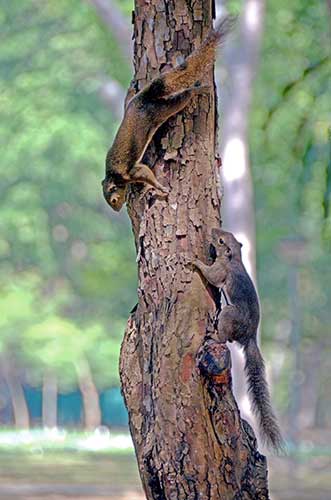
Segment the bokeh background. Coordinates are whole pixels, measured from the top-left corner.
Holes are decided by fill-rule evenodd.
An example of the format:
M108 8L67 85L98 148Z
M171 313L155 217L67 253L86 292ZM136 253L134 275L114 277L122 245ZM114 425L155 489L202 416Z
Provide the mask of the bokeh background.
M130 44L132 0L0 0L0 365L0 498L41 498L111 498L136 500L142 498L118 377L119 349L128 314L136 302L136 265L133 239L126 211L111 214L101 195L105 155L121 119L125 92L131 78ZM252 274L257 256L257 278L263 311L261 336L275 403L288 443L288 458L270 458L272 499L331 499L331 292L331 58L331 2L327 0L267 0L216 1L218 14L225 10L239 14L242 28L231 38L220 57L217 74L220 98L221 133L231 117L231 102L237 102L236 90L244 88L249 92L238 119L237 143L221 144L229 167L234 144L245 149L245 169L253 178L254 198L243 196L242 215L249 213L247 242L250 246ZM230 190L233 177L224 175L225 201L228 181ZM244 194L248 182L240 187L240 172L236 182ZM240 161L237 148L231 160ZM231 214L231 199L225 202ZM256 244L251 229L256 226Z

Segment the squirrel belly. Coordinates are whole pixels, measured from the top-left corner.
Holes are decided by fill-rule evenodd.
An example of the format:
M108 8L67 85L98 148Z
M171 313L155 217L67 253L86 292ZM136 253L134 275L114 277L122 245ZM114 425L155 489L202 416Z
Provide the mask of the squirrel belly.
M195 95L211 91L211 81L208 86L200 85L200 80L204 78L208 69L212 67L215 61L217 46L223 41L233 24L233 18L227 17L220 24L217 29L210 31L200 47L187 57L184 63L156 78L133 97L128 102L123 119L114 141L106 156L106 176L102 183L104 196L106 200L114 210L120 210L125 201L128 183L146 183L165 195L169 191L158 182L154 174L150 168L142 163L143 156L156 131L164 123L172 116L183 110Z
M241 250L242 246L231 233L215 228L212 232L212 244L214 248L215 261L210 267L196 259L193 264L212 285L225 290L229 303L223 307L218 319L218 332L222 341L236 341L243 346L245 355L245 371L248 383L248 390L253 411L257 417L261 436L264 443L278 452L284 449L283 439L275 416L272 408L270 395L266 378L264 361L257 343L257 332L260 316L259 300L254 285L247 272L242 262Z

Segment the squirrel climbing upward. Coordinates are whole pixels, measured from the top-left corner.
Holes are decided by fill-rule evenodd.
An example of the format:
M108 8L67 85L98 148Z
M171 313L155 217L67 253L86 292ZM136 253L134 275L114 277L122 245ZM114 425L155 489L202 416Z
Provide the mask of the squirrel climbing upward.
M235 238L232 233L226 232L220 229L212 229L212 252L216 257L214 263L209 267L196 258L191 264L199 270L208 282L225 293L227 303L222 309L218 319L218 332L223 342L230 341L236 341L243 346L246 360L245 369L248 380L248 389L254 413L257 415L262 439L268 446L280 451L284 449L283 439L275 416L273 412L266 378L264 362L257 343L257 333L260 317L260 310L258 297L254 286L242 262L241 249L242 245Z
M202 93L210 92L210 86L201 85L200 81L215 61L217 45L223 41L227 33L231 30L234 20L230 17L226 17L215 30L211 30L202 44L180 65L156 78L128 101L124 117L113 143L106 156L106 175L102 183L104 196L107 202L114 210L119 211L125 202L128 183L145 183L155 188L165 196L168 192L167 188L159 183L151 169L146 165L142 163L143 156L157 129L172 116L184 109L195 95Z

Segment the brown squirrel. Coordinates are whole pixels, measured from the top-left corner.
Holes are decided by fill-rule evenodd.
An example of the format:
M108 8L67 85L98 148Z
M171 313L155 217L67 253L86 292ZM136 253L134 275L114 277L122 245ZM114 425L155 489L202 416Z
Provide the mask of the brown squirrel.
M160 184L149 167L142 163L143 156L156 131L164 123L172 116L184 109L195 95L205 92L210 92L210 86L202 86L199 81L214 63L217 45L221 43L232 27L234 19L227 16L219 25L217 29L212 29L200 47L196 50L180 65L156 78L132 98L128 100L124 117L113 143L106 156L106 176L102 183L104 196L107 202L114 210L119 211L125 203L128 183L145 183L155 188L165 196L168 192L167 188Z
M215 259L214 263L208 266L196 258L191 264L199 270L208 282L219 289L225 296L226 304L222 309L218 319L218 331L223 341L236 341L243 346L246 360L245 369L248 380L248 389L254 413L257 415L263 441L269 446L278 451L284 450L283 439L271 406L270 396L266 379L264 362L257 343L257 333L260 317L260 310L258 297L254 285L245 268L242 261L241 250L242 244L237 241L232 233L226 232L220 229L213 229L210 253Z

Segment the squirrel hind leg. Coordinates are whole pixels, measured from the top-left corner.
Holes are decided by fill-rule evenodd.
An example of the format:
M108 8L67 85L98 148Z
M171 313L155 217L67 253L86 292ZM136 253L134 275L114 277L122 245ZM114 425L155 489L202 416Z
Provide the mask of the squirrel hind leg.
M237 340L237 336L238 328L240 320L238 316L240 313L236 307L232 305L227 305L223 307L218 319L218 333L221 338L225 341L230 341Z
M210 87L206 85L200 86L193 86L183 91L173 95L166 98L159 99L154 107L153 113L151 118L156 124L157 128L168 119L172 116L183 110L190 102L195 95L201 94L210 93Z

